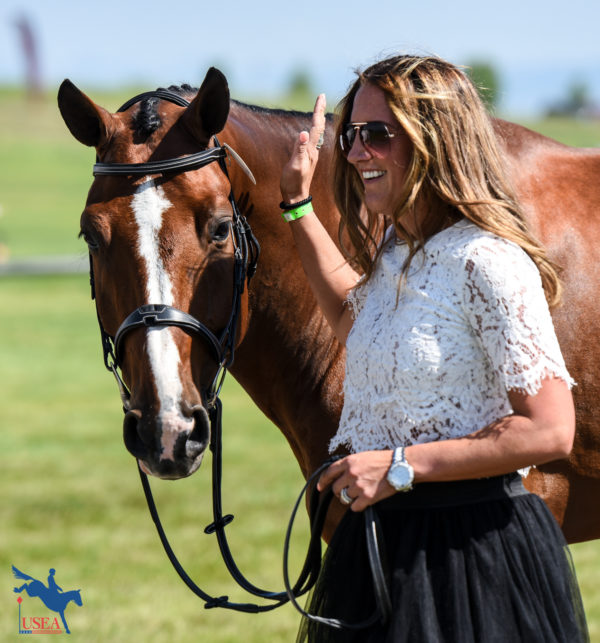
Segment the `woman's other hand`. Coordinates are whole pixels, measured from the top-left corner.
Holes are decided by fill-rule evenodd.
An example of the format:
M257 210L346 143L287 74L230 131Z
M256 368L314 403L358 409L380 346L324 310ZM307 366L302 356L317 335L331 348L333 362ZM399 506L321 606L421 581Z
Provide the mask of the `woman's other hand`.
M319 492L331 485L333 493L339 498L343 489L352 501L349 506L352 511L362 511L368 506L393 495L397 491L387 482L387 474L392 462L393 450L378 450L376 451L366 451L350 455L331 464L321 476L317 486Z

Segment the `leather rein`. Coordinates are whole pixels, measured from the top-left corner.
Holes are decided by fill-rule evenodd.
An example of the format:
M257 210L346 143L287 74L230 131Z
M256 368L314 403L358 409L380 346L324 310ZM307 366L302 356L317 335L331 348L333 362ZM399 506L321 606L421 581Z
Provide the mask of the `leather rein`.
M130 408L130 393L120 374L124 337L133 329L172 326L180 328L192 336L199 336L210 349L218 367L209 392L206 405L211 427L213 521L204 530L206 534L215 533L223 560L233 579L247 592L269 602L261 605L231 602L228 596L212 596L198 587L181 566L170 545L160 520L147 475L137 466L150 513L167 556L180 577L190 590L203 600L207 609L217 607L250 613L270 611L290 601L305 616L337 628L360 629L386 619L392 608L381 562L378 540L378 518L370 506L364 513L367 537L367 546L377 605L374 615L358 624L307 614L296 601L311 589L317 580L321 564L321 536L327 512L333 495L331 490L318 494L315 481L333 460L327 461L308 479L294 507L287 530L284 547L284 579L285 591L275 592L260 589L245 578L234 561L224 529L235 517L231 514L223 514L221 490L222 470L222 405L219 395L227 370L233 363L242 296L245 285L255 274L261 247L236 202L231 186L229 200L233 213L232 234L234 246L234 275L232 308L226 328L218 336L190 314L165 304L147 304L139 307L126 317L113 338L104 328L97 310L105 366L116 379L125 412ZM196 153L166 160L141 163L94 163L93 176L106 175L136 176L187 171L201 168L216 161L231 184L226 162L230 156L239 163L254 183L254 178L243 161L232 148L213 137L213 146ZM304 564L297 580L292 586L289 579L288 556L292 527L301 499L311 486L310 514L311 536ZM159 98L187 108L189 102L177 93L166 90L158 90L137 95L125 103L118 111L122 112L146 98ZM90 280L92 299L96 299L92 258L90 253Z

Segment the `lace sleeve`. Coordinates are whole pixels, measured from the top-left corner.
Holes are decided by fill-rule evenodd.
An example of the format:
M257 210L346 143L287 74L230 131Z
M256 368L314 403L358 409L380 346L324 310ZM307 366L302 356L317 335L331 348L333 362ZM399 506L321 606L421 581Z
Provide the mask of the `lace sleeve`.
M363 280L361 276L353 288L349 290L345 302L349 309L353 320L355 321L361 309L363 308L366 294L361 286Z
M536 266L521 248L510 242L495 238L484 238L468 255L465 262L466 278L463 299L466 315L494 371L499 374L505 388L533 395L539 391L543 379L550 377L562 379L571 387L574 383L566 369L543 290L540 276Z

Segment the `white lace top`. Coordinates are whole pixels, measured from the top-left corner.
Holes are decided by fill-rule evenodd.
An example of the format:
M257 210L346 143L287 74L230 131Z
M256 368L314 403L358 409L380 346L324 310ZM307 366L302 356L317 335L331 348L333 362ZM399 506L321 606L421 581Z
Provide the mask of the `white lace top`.
M343 409L339 427L330 444L330 452L343 445L352 452L382 449L467 435L512 412L506 390L515 390L536 394L544 378L552 376L573 384L564 364L536 266L517 245L486 232L465 219L433 236L414 257L406 280L398 294L399 275L407 255L407 246L394 237L386 242L371 280L364 286L359 285L350 293L349 300L355 320L347 340L347 358Z

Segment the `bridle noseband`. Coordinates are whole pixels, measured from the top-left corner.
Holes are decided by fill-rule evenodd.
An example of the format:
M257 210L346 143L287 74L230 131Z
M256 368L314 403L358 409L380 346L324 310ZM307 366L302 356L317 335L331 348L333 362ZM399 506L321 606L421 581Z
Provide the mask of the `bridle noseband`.
M275 592L259 589L245 578L234 561L224 529L233 519L233 514L223 514L221 496L222 458L222 406L219 395L227 370L233 362L244 287L255 273L260 252L260 245L236 202L227 169L226 159L231 156L253 180L252 174L232 148L213 137L213 147L196 153L170 159L140 163L94 163L93 176L133 176L182 172L201 168L216 161L230 183L229 201L233 212L232 233L234 248L234 272L232 307L228 322L219 336L190 314L165 304L158 303L142 305L126 317L113 337L105 331L97 310L105 366L116 378L125 412L129 409L130 393L119 372L123 357L123 342L128 333L138 328L177 327L191 335L200 337L209 349L218 367L207 397L206 405L211 425L211 439L213 486L213 522L204 529L207 534L215 533L224 562L235 581L250 594L271 602L264 605L231 602L227 596L213 597L199 588L181 566L170 545L160 521L147 476L138 466L139 473L149 509L165 551L176 571L187 586L204 601L206 608L218 607L253 613L270 611L290 601L305 616L337 628L362 629L388 617L391 605L381 564L377 534L377 518L371 507L364 511L369 560L378 606L371 618L359 623L350 623L308 614L298 605L297 598L309 591L316 582L321 563L321 534L332 495L331 491L320 495L316 491L316 481L331 461L324 463L308 480L296 502L288 528L284 548L284 592ZM287 559L292 525L302 498L311 484L313 489L310 504L311 537L304 565L293 588L288 578ZM184 107L190 102L170 90L158 90L137 95L125 103L118 111L122 112L145 98L159 98ZM92 299L96 299L92 258L90 253L90 279Z

